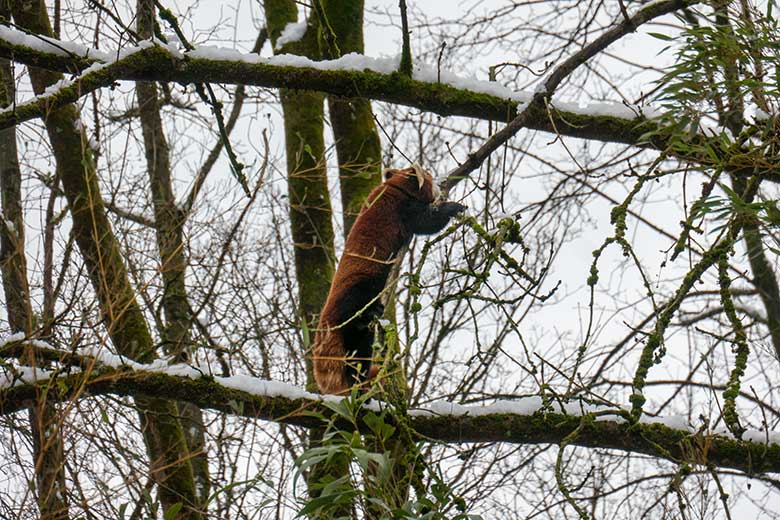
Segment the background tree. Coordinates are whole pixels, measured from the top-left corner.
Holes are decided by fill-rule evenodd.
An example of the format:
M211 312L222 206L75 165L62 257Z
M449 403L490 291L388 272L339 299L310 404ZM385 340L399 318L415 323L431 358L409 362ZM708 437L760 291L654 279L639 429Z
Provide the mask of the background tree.
M61 3L4 0L0 33L4 111L0 112L3 210L0 251L6 305L0 398L5 471L0 515L14 517L293 517L295 512L320 517L522 516L718 518L748 514L774 516L780 453L775 385L778 373L777 196L777 25L774 4L721 1L486 3L443 9L440 2L392 2L364 7L362 2L320 1L167 5L160 1ZM367 192L380 182L379 166L404 166L413 160L436 172L451 197L469 204L469 213L438 236L414 240L402 261L384 333L388 355L374 396L387 403L365 410L360 399L320 402L312 395L309 344L345 236ZM402 53L402 58L365 58L359 54Z

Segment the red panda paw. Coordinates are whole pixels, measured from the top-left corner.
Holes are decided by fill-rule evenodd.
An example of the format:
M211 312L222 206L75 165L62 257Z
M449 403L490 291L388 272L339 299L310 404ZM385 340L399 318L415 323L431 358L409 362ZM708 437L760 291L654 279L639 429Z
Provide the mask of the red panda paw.
M360 392L366 392L371 388L372 382L377 376L379 372L380 368L377 364L372 364L368 371L365 381L362 382L360 386Z

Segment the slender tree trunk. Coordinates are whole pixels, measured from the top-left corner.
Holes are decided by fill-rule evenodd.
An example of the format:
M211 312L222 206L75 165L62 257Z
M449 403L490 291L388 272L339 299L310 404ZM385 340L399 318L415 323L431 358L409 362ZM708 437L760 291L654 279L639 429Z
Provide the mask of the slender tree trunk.
M33 332L33 320L28 287L24 243L24 224L21 189L21 173L19 169L15 127L0 130L0 193L2 201L3 225L0 225L0 267L10 328L14 332L22 332L29 338ZM41 518L47 520L64 520L69 518L64 460L64 452L60 426L61 418L56 406L47 403L45 395L41 395L31 402L28 414L32 437L34 464L36 480L36 496ZM0 58L0 107L10 106L15 96L15 87L10 62ZM37 362L33 356L28 356L24 362L33 365ZM10 13L0 6L0 15L7 19Z
M327 297L335 266L334 241L331 205L327 182L325 156L323 95L319 93L281 89L280 94L284 118L291 228L294 245L296 275L298 283L299 313L305 332L304 343L308 349L317 323L317 317ZM277 40L287 24L297 22L297 4L292 0L264 0L267 29L276 52L302 55L314 59L320 56L317 38L318 26L316 19L311 17L305 34L300 40L277 47ZM312 375L311 356L306 355L308 387L316 389Z
M68 105L48 113L44 121L47 130L70 211L75 241L85 262L89 276L97 295L104 323L118 353L142 362L148 362L155 357L155 349L151 335L130 283L117 240L110 225L100 193L95 163L75 106ZM201 518L187 446L175 404L164 399L150 398L136 398L141 420L141 425L151 465L150 472L157 485L160 502L166 511L179 502L184 506L178 518ZM18 25L33 33L52 36L52 30L43 0L24 1L18 0L12 3L13 16ZM35 93L39 94L63 77L58 73L30 67L30 77Z
M165 329L160 331L166 353L178 361L188 361L191 355L190 316L185 283L187 260L184 253L183 232L184 216L176 203L171 180L170 150L164 133L160 111L157 88L154 83L137 82L136 90L155 218L155 228L160 259L160 270L163 281L163 310L165 314ZM176 403L182 421L183 431L191 457L190 461L199 505L205 504L210 492L210 481L207 455L205 451L205 431L202 412L198 407L190 403L180 401ZM137 34L142 38L151 38L153 34L155 10L153 0L137 0Z
M284 118L291 223L298 285L300 318L303 325L306 356L307 388L318 391L313 376L310 348L319 313L327 297L335 267L334 236L331 205L327 182L324 137L324 96L319 93L280 89L280 95ZM298 9L294 0L265 0L266 26L276 52L298 54L314 59L320 59L318 39L318 22L312 13L305 34L299 41L277 46L278 39L287 24L297 22ZM349 472L348 461L340 459L312 467L307 476L310 496L319 496L319 484L333 476L341 476ZM320 444L324 430L312 428L309 432L309 443L315 446ZM335 516L350 517L353 511L352 504L346 504Z
M339 166L339 176L343 215L344 236L347 236L369 192L382 182L381 173L381 145L372 110L370 100L363 98L345 98L337 96L328 96L328 103L331 124L333 131ZM331 31L336 43L336 49L329 49L326 43L324 51L328 57L335 58L350 53L364 54L363 20L364 0L321 0L327 26L324 30Z

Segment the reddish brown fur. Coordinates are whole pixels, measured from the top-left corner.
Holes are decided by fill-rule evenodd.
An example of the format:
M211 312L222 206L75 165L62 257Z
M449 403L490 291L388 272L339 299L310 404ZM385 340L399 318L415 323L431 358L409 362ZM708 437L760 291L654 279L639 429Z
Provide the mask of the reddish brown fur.
M314 340L314 375L321 392L331 394L346 393L352 385L376 374L376 367L371 367L373 333L370 324L383 311L379 298L385 285L397 253L411 238L414 232L435 232L442 228L453 214L464 209L460 204L445 202L447 217L437 214L436 221L444 219L444 224L422 231L415 229L416 220L429 214L435 200L433 179L426 171L422 188L414 167L403 170L387 170L385 182L370 193L347 238L343 255L336 271L326 303L321 312L319 325ZM350 377L357 362L361 363L363 376Z

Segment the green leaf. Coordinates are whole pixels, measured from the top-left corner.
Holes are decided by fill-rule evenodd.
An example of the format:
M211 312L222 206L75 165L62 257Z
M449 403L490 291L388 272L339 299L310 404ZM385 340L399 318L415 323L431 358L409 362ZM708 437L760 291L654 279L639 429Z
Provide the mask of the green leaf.
M319 511L322 509L327 510L348 502L352 500L353 497L357 495L357 491L352 490L341 493L324 495L309 500L300 511L295 515L298 517L306 516Z
M174 520L179 512L183 507L183 503L179 502L174 504L166 511L164 516L164 520Z
M653 37L663 41L672 41L675 39L667 35L660 33L652 32L648 32L647 34Z
M776 226L780 224L780 209L778 209L777 202L776 200L772 200L765 203L766 218L769 223Z

